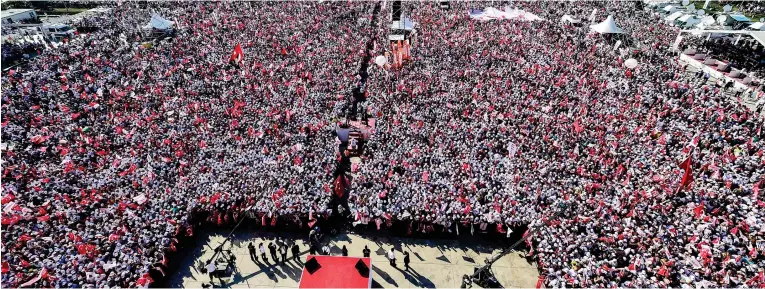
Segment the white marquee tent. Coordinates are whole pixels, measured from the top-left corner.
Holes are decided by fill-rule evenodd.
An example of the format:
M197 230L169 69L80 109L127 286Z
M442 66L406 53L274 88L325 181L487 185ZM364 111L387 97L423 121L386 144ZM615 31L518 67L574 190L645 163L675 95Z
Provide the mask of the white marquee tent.
M675 12L665 18L665 20L671 23L680 18L684 16L685 14L682 12Z
M152 17L150 22L144 26L144 29L152 29L152 28L161 30L165 30L171 28L174 24L174 22L165 19L153 12Z
M576 24L576 23L580 23L581 21L567 14L562 16L561 21L568 22Z
M504 7L504 11L492 7L488 7L484 9L472 9L468 12L471 19L483 21L496 20L507 20L536 21L543 19L534 14L517 8Z
M625 33L625 31L617 26L612 15L609 15L606 20L598 24L592 25L590 26L591 30L595 31L602 34L604 34Z

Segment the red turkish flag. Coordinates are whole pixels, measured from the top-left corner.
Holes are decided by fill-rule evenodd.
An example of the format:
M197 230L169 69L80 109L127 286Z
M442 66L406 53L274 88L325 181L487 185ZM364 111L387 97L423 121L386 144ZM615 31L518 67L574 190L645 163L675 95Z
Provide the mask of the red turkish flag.
M238 64L242 62L244 57L244 55L241 47L238 43L235 47L233 52L230 58L230 62L234 62Z
M693 183L692 166L692 158L690 155L684 162L680 164L680 168L685 170L681 181L681 188L688 186L692 181Z
M344 194L344 191L348 184L347 183L348 181L346 177L342 175L341 175L337 177L333 183L334 187L334 193L338 198L342 198Z
M698 206L693 209L694 214L697 219L700 218L703 213L705 208L703 204Z

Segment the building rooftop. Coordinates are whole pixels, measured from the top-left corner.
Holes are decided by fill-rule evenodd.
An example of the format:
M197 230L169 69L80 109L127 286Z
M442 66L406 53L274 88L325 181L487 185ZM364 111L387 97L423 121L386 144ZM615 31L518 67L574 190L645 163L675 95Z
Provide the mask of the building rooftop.
M102 13L107 12L111 10L110 8L94 8L72 15L62 15L54 17L55 16L44 17L40 20L45 23L52 23L50 24L58 23L62 23L73 22L78 20L84 17Z
M0 16L3 18L13 16L18 14L30 12L34 12L34 10L32 9L7 9L9 10L4 10L0 11Z

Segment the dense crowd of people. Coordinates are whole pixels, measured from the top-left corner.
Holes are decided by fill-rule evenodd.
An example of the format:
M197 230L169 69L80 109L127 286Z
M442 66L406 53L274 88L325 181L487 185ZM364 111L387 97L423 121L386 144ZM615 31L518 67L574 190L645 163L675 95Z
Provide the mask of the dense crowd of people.
M550 21L525 22L521 21L477 22L467 20L464 12L477 4L450 3L456 13L445 13L437 5L413 7L411 18L420 25L413 50L414 61L401 70L388 73L377 69L370 78L369 93L382 111L376 122L377 134L361 169L355 202L361 211L433 221L449 228L459 222L506 225L533 224L532 255L539 263L550 287L612 287L751 286L762 284L763 248L762 199L758 195L763 165L761 133L762 118L729 98L719 88L702 85L705 81L687 73L670 50L678 31L658 23L656 16L636 9L633 2L542 3L521 3L519 7ZM590 33L588 25L579 28L556 21L566 14L586 20L595 7L599 19L615 14L618 25L628 31L639 52L615 50L603 36ZM684 172L679 165L690 156L694 182L680 189ZM641 65L635 70L626 70L621 62L634 56ZM377 195L386 190L384 199Z
M86 285L132 287L147 283L144 273L163 260L164 252L174 246L174 235L186 233L188 213L194 210L211 210L212 223L228 222L251 205L270 219L293 212L324 211L329 198L325 191L334 165L334 108L354 84L367 27L356 19L367 17L372 6L367 3L333 3L321 5L300 2L180 3L158 3L155 11L178 23L177 37L157 41L150 49L140 45L137 27L142 27L150 18L149 12L126 4L114 8L99 31L82 35L57 50L49 50L12 75L3 75L3 141L9 148L3 151L3 285L15 287L46 272L35 287ZM227 60L235 45L241 44L246 59L236 67Z
M9 67L13 64L23 59L28 59L31 55L35 54L44 49L44 45L35 43L13 44L9 43L7 44L3 44L1 49L2 55L2 61L5 65Z
M375 129L354 172L348 204L357 221L413 220L437 224L448 230L495 230L502 233L520 225L530 225L530 257L536 259L549 287L751 287L764 284L763 201L759 193L763 169L762 117L686 72L669 48L677 35L675 29L658 23L656 16L636 9L633 2L520 2L513 5L544 18L540 21L503 20L483 22L469 20L467 10L491 4L452 2L449 11L434 3L406 3L406 11L419 28L411 49L412 60L399 69L387 70L370 63L364 110L375 119ZM154 12L176 22L176 36L144 45L137 29L149 21L151 13L127 4L113 7L97 31L79 36L55 50L48 50L11 74L2 74L3 210L2 283L4 287L137 287L152 282L146 273L166 263L165 252L175 250L176 236L192 234L189 215L204 210L211 225L244 219L246 209L256 212L258 220L278 226L279 216L328 215L331 211L333 170L341 156L334 133L337 122L347 115L350 90L359 84L358 70L369 40L374 40L373 56L391 49L388 41L390 2L381 6L376 23L371 21L376 2L162 2L151 4ZM636 49L615 49L607 37L558 21L564 13L586 20L595 7L598 20L614 14ZM229 58L236 44L243 48L243 62L231 64ZM633 56L641 64L635 69L624 69L623 62Z

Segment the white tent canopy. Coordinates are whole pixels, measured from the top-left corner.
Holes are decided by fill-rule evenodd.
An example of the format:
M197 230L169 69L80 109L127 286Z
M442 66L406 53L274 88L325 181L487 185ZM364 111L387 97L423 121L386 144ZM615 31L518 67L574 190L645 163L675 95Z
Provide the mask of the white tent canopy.
M152 17L150 22L143 28L147 29L151 29L152 28L161 30L165 30L171 28L174 24L174 22L172 21L167 20L155 13L152 13Z
M765 30L765 23L763 22L756 22L758 23L754 23L748 27L749 29L756 30Z
M599 33L603 34L624 33L625 31L617 26L612 15L609 15L606 20L598 24L592 25L590 26L591 30L593 30Z
M565 22L576 23L574 24L582 22L581 21L567 14L562 16L561 21Z
M491 7L488 7L484 9L472 9L468 12L471 19L483 21L496 20L503 20L501 19L509 20L511 19L525 21L537 21L543 19L534 14L520 9L507 7L504 8L504 11Z
M751 32L750 34L752 37L763 45L765 46L765 31L757 31L755 32Z
M682 9L676 5L669 5L663 8L663 10L667 13L673 13L678 11Z
M672 22L684 16L684 13L682 12L675 12L665 18L667 21Z
M684 25L688 27L701 23L701 19L700 18L693 15L685 15L681 17L676 20L680 22L685 24Z

